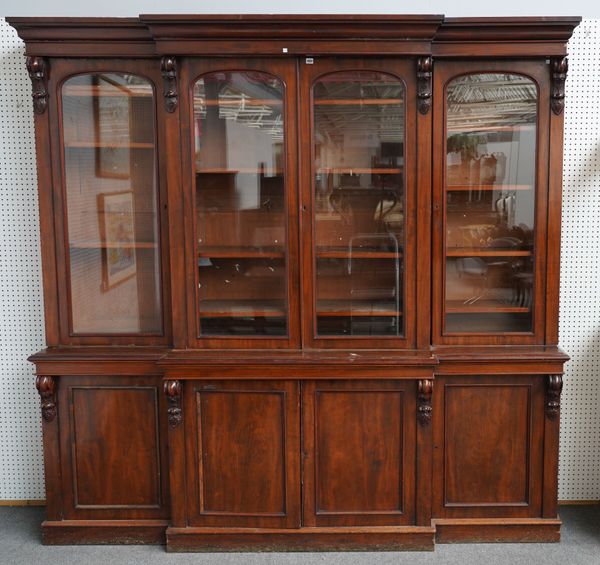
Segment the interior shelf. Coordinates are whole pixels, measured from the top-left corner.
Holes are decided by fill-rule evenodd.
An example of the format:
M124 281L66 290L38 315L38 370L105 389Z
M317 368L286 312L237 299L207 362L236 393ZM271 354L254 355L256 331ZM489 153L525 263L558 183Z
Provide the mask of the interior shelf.
M199 105L210 106L217 106L221 107L226 106L242 106L240 105L249 106L272 106L277 105L281 106L283 104L283 100L279 99L261 99L243 98L233 99L235 98L227 99L219 99L217 100L213 99L195 98L194 103Z
M73 241L69 243L69 247L76 249L104 249L117 247L121 248L142 249L155 249L159 246L154 242L124 242L112 243L92 241L83 241L81 242Z
M154 143L132 142L105 142L83 141L67 141L64 145L68 148L111 148L134 149L154 149Z
M403 314L396 307L395 302L387 302L364 300L347 300L342 299L338 300L318 300L316 311L318 317L353 317L357 316L366 317L395 317Z
M532 310L528 307L515 306L492 300L479 300L473 304L465 304L459 300L446 301L446 313L451 314L474 313L478 314L511 313L528 313Z
M448 248L446 251L446 257L515 257L522 256L527 257L532 256L532 251L530 250L507 249L483 248Z
M153 97L153 91L151 87L146 85L132 85L124 87L89 85L65 85L62 90L62 96L85 97L122 97L149 98Z
M375 98L371 99L317 99L312 103L316 106L343 105L377 105L375 106L384 105L389 105L402 104L404 101L400 98Z
M450 185L446 186L446 191L492 191L496 190L513 191L530 190L534 188L534 185L526 184L513 184L509 185L503 184L481 184L477 185L465 184L459 185Z
M447 135L458 134L480 133L485 132L493 134L499 132L516 132L530 130L528 131L535 130L536 126L535 124L526 123L528 124L504 125L496 125L490 124L474 125L467 127L459 125L454 126L450 125L447 128Z
M204 247L198 251L198 257L215 258L285 258L285 251L280 248L262 248L223 246L215 246L213 247Z
M285 317L286 313L281 300L270 301L266 300L200 300L199 314L201 318L241 317Z
M395 259L402 256L402 254L391 251L365 250L367 249L352 250L348 247L342 248L317 248L317 258L321 258L360 259Z
M318 174L398 174L402 172L402 168L363 168L341 167L324 167L316 169Z
M196 168L196 174L239 174L237 173L260 174L270 176L283 175L283 169L272 169L253 167L245 167L234 169L219 167L201 167L197 165Z

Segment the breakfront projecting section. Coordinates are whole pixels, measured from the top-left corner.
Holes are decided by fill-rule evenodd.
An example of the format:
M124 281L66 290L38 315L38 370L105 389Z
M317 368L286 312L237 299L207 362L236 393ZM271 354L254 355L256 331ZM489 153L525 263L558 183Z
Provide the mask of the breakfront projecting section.
M229 16L146 15L128 19L9 18L26 43L27 67L33 86L47 349L33 355L43 423L47 518L42 527L44 543L164 543L169 551L432 549L435 541L559 541L561 524L557 512L559 416L565 354L557 347L564 91L567 69L566 44L579 18L446 18L442 16Z

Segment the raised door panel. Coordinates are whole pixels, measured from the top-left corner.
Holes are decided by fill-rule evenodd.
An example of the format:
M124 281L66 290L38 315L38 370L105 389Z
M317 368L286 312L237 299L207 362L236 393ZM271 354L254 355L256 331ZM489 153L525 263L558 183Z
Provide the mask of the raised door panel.
M166 475L162 468L165 461L164 429L159 419L161 398L157 379L123 377L119 378L94 377L96 378L64 377L60 379L59 405L61 430L61 450L63 461L63 486L66 518L79 519L93 518L122 519L153 518L166 516Z
M304 524L312 526L395 525L412 523L414 512L415 403L414 383L410 382L371 382L324 381L303 383Z
M542 455L543 433L543 392L542 379L538 377L527 377L516 379L508 377L472 377L468 378L436 379L434 413L440 415L435 424L435 492L434 515L438 517L526 517L539 515L541 508Z
M257 382L241 383L222 382L218 383L193 383L186 395L188 467L192 482L189 486L188 514L192 525L278 527L293 527L299 525L299 395L297 382L261 383Z

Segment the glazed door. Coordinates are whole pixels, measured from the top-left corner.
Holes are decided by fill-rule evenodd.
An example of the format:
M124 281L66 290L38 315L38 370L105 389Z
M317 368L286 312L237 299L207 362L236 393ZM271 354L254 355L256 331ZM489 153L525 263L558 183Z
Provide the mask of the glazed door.
M301 169L302 211L301 215L304 330L304 342L318 348L385 347L409 347L414 341L415 305L415 168L416 148L415 61L367 59L355 60L307 58L300 60Z
M286 348L299 346L298 284L296 157L296 67L292 60L201 60L184 61L181 74L184 169L187 218L187 279L193 291L189 292L188 321L190 339L196 347Z
M300 526L300 450L299 383L295 381L185 381L184 386L184 407L186 436L187 492L188 521L191 526L224 526L290 528Z
M157 103L156 84L161 81L159 65L146 60L81 60L59 59L53 63L49 88L51 93L49 111L53 148L61 167L55 167L54 188L55 232L43 237L56 237L56 282L48 273L48 280L57 286L61 342L69 344L135 344L146 345L170 343L169 285L167 245L162 245L166 231L165 186L163 172L159 167L159 144L163 137L163 107ZM44 246L51 247L52 241L43 241Z
M303 524L307 526L374 526L415 524L415 512L416 387L414 381L405 380L387 381L320 381L302 382L303 500Z
M469 343L488 344L544 343L544 312L548 175L548 139L549 115L548 90L549 70L545 62L512 62L458 62L436 64L435 83L434 120L440 125L434 129L434 227L434 304L433 333L435 342L451 344Z

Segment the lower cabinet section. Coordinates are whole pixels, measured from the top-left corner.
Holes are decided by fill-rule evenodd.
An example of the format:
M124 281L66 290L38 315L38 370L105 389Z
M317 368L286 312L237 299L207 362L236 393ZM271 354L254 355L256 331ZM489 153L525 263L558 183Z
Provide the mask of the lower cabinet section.
M242 379L201 379L188 369L184 379L158 375L41 377L38 383L42 400L49 519L43 525L45 543L166 543L169 551L316 550L370 549L374 550L429 549L437 542L490 541L558 541L561 532L556 507L560 377L544 375L439 375L434 378L306 379L296 378Z

